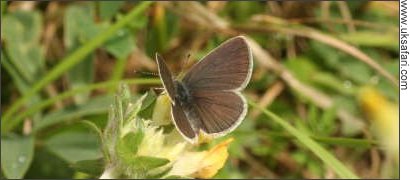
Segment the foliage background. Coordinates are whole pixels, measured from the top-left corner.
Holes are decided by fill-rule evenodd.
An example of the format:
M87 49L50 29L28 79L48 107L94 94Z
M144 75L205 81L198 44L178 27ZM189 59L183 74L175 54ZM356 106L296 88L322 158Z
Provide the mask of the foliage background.
M75 178L98 177L90 173L82 173L75 162L101 157L98 139L81 121L89 120L102 129L106 126L108 108L113 104L114 93L121 81L130 84L133 94L138 96L154 87L161 87L157 77L147 72L157 72L153 57L155 52L160 52L175 73L183 71L225 40L236 35L246 35L250 40L254 58L254 72L250 83L245 91L248 98L292 124L297 130L306 134L318 142L358 176L365 178L392 178L398 176L397 157L398 117L397 113L398 95L398 2L231 2L162 2L150 3L104 1L100 2L11 2L1 1L1 56L2 144L1 155L2 177L29 178ZM215 177L222 178L332 178L339 177L307 148L268 116L252 106L247 116L240 127L228 136L236 138L229 148L230 156L225 166ZM130 20L128 13L135 13Z

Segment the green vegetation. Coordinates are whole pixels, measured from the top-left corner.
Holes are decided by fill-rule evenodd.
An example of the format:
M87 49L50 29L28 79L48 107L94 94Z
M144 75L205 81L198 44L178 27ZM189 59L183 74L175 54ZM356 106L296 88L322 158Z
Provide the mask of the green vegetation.
M79 2L11 2L1 1L1 35L1 101L1 178L97 178L114 169L109 175L127 178L134 177L154 178L165 177L265 178L398 178L398 40L398 2L254 2L133 2L111 1ZM237 129L228 135L199 146L181 145L182 140L174 137L174 128L165 112L169 111L167 101L159 98L160 79L151 72L157 72L154 56L155 52L159 52L176 75L199 60L223 41L237 35L245 35L252 50L254 63L252 79L244 92L249 102L249 110L245 119ZM214 169L219 169L215 176L211 173L185 174L174 169L175 164L195 161L181 161L172 159L184 156L154 156L148 147L161 148L160 153L194 151L193 157L214 159ZM222 154L227 146L229 155L225 163L208 150L215 148ZM159 143L152 146L146 134L155 136ZM154 126L140 123L154 120ZM153 131L159 125L162 131ZM218 163L224 166L220 169L216 167Z

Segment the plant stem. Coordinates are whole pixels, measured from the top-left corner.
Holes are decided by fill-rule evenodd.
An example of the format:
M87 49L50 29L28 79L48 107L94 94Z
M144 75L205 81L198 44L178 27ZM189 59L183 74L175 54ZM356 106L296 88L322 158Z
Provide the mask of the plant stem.
M114 67L111 78L111 81L116 82L117 82L122 78L125 68L126 62L127 64L127 59L125 58L121 58L123 59L117 59L117 61ZM114 87L110 89L111 92L115 92L116 88Z
M1 19L3 19L3 15L7 14L6 13L7 1L2 1L0 2L1 4L0 3L1 9Z

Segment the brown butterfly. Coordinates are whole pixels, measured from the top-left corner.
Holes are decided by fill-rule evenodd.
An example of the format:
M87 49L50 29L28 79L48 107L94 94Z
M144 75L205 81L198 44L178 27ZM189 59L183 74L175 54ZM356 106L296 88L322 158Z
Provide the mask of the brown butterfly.
M251 78L253 63L251 51L244 37L238 36L228 40L216 48L207 55L190 69L181 80L177 80L171 73L160 54L156 54L156 60L158 65L159 73L162 83L172 103L172 114L173 120L179 132L191 143L196 142L200 133L214 137L222 136L234 130L244 119L247 112L247 102L241 92L247 85Z

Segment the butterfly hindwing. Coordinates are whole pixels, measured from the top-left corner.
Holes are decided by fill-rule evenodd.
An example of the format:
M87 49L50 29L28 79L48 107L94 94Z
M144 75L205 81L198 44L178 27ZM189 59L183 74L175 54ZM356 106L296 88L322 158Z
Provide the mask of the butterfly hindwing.
M192 95L195 100L192 106L195 111L202 122L202 127L200 127L205 133L217 136L223 135L229 132L239 125L244 118L247 111L247 105L244 98L238 93L229 91L195 91Z
M183 110L183 109L179 103L180 102L176 102L176 103L172 105L172 117L175 125L178 130L184 137L189 139L190 140L194 139L196 135L189 122Z

